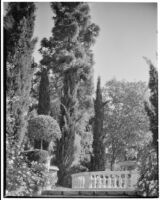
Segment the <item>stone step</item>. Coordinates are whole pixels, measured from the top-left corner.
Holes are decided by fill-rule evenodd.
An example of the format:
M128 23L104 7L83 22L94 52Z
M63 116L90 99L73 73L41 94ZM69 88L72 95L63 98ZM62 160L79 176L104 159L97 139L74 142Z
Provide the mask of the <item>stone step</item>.
M78 191L73 190L63 191L47 190L45 190L41 192L41 196L46 197L88 197L86 196L91 197L99 196L104 197L124 197L128 198L133 197L137 197L139 196L135 193L137 192L133 192L111 191L80 191L76 190Z

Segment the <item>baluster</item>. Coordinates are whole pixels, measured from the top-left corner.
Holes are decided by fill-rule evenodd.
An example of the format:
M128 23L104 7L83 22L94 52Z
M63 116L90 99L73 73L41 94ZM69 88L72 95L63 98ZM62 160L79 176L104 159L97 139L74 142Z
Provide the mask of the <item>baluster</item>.
M77 186L79 189L79 177L77 177Z
M100 176L96 175L96 188L99 188L99 183L100 179L99 181L99 177Z
M80 189L82 186L82 177L80 175Z
M83 175L81 179L82 185L81 185L83 189L84 187L84 179Z
M79 189L79 177L77 177L77 186Z
M114 188L117 188L117 175L114 175Z
M83 185L83 182L82 175L80 181L81 179L81 189Z
M103 177L103 188L106 188L106 178L104 174Z
M82 180L83 182L82 177L82 175L80 178L80 188L82 188L82 183L83 185Z
M93 180L93 188L96 188L96 175L93 175L94 179Z
M77 188L78 186L78 182L77 184L78 180L77 181L78 177L76 175L75 180L76 184L75 184Z
M111 178L111 188L114 188L114 177L112 173Z
M91 188L94 188L94 175L91 175Z
M96 175L94 175L94 188L96 188L96 183L97 179L96 181Z
M89 177L89 188L92 188L93 187L92 183L93 185L93 179L91 174Z
M132 174L129 174L132 176L130 177L131 183L131 188L135 187L134 186L134 178Z
M84 178L85 177L81 176L81 188L84 188Z
M84 188L84 181L85 181L83 176L80 176L76 178L76 182L75 185L76 183L76 188Z
M76 180L74 176L73 180L74 180L73 184L72 184L75 189L76 185Z
M107 189L108 187L108 176L107 175L105 177L106 181L105 184Z
M108 188L111 188L111 178L109 174L108 179Z
M100 176L98 174L96 177L96 188L99 188L100 184Z
M73 187L74 187L78 186L76 184L76 178L74 177Z
M106 178L105 184L106 186L104 187L108 188L108 180L109 182L108 178L109 180L108 175L105 175L105 180Z
M78 183L80 189L81 187L81 177L79 177L78 181L79 179L79 185Z
M82 188L84 188L84 179L83 175L81 179L82 183Z
M82 186L84 189L85 181L85 177L83 175L82 179L83 177L83 186Z
M97 188L100 188L100 175L97 175Z
M122 174L120 174L119 179L119 183L121 189L122 187Z
M119 186L117 187L121 188L121 177L122 176L118 175Z
M78 177L76 177L76 187L78 187Z
M127 187L129 187L130 189L131 185L131 174L128 174L127 179Z
M91 178L90 173L85 173L87 174L84 174L83 178L84 176L84 188L90 188L91 186Z
M99 181L98 177L99 178L97 174L96 177L96 188L98 188Z
M81 188L81 177L79 177L79 182L78 185L79 183L79 188Z
M103 174L99 176L100 178L100 188L103 188Z
M77 187L77 177L74 178L75 186L73 187Z
M127 186L127 174L124 174L124 188L128 187Z
M77 183L77 187L79 187L79 177L77 177L77 182L76 180Z
M123 174L121 175L122 183L122 188L126 187L125 186L125 174Z
M78 177L76 177L76 187L78 187Z
M99 188L102 188L102 184L103 186L102 181L102 177L104 176L100 175L99 176Z
M73 177L72 180L72 187L75 187L75 177Z
M125 188L129 187L128 186L128 174L125 174Z
M75 184L74 183L74 178L72 176L72 188Z
M119 175L116 175L116 187L119 188Z

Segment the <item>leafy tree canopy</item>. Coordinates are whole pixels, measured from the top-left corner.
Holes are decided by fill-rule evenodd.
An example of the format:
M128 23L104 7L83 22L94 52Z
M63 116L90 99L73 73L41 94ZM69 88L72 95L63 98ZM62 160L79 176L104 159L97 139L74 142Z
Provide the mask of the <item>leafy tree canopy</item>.
M104 127L106 135L105 136L106 146L111 154L112 162L115 162L116 158L124 160L128 159L132 159L136 157L135 153L133 156L131 149L136 153L137 149L141 148L151 140L151 135L149 131L149 121L144 108L144 99L147 98L147 90L146 85L142 82L129 82L112 80L107 82L104 88L104 98L109 100L108 104L105 108L105 116Z
M28 133L29 137L31 140L38 139L42 139L49 142L52 140L55 141L56 139L60 139L61 135L61 132L58 123L52 117L45 115L39 115L29 120L28 129Z

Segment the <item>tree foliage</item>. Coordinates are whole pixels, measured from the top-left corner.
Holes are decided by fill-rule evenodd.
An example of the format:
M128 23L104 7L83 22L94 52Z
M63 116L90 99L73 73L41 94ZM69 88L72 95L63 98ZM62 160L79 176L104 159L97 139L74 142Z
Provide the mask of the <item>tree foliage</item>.
M51 69L58 78L59 85L58 92L59 99L60 103L60 115L59 120L60 128L62 132L62 137L58 143L57 156L57 164L60 170L58 176L59 174L59 183L64 185L64 180L72 166L74 159L74 152L75 134L78 134L77 124L82 117L83 110L82 114L78 112L81 105L82 108L82 102L80 105L80 99L84 93L89 94L88 90L80 91L80 85L86 83L90 84L92 79L92 71L93 59L92 52L90 48L93 43L95 42L95 38L98 34L99 28L95 24L91 22L89 12L89 7L87 3L74 2L56 2L50 4L54 13L54 18L55 25L52 30L52 37L48 39L44 38L41 43L41 47L40 51L43 55L43 59L41 60L41 64L47 66L48 69Z
M105 120L104 124L105 128L105 143L111 158L110 159L111 169L113 169L115 162L120 160L120 161L124 160L133 159L138 159L138 155L139 150L143 148L151 139L151 135L149 131L149 121L144 108L144 100L147 95L147 90L145 84L142 82L128 82L112 80L107 82L104 89L104 98L109 100L108 104L105 108Z
M39 92L40 83L41 79L41 75L42 67L40 65L36 64L36 66L35 66L31 82L31 87L30 96L31 100L29 108L29 112L32 118L32 115L36 115L37 113L38 108Z
M145 147L141 153L140 163L139 168L140 177L138 181L137 188L137 190L141 196L142 195L144 197L158 197L159 184L158 181L158 160L157 153L153 147L149 144L149 145Z
M28 127L28 135L33 145L36 140L40 141L44 141L50 143L48 142L54 141L54 142L61 137L61 132L58 124L51 116L43 115L39 115L29 120Z
M8 4L8 8L6 16L4 18L4 38L5 50L4 54L5 58L5 67L7 74L6 84L7 88L8 103L10 104L10 108L9 115L14 116L15 124L11 134L15 134L19 141L22 142L26 131L27 122L27 118L29 103L29 98L31 85L32 71L33 71L32 55L33 49L37 39L32 39L33 35L35 16L35 3L12 3L14 2Z
M13 3L8 3L8 7L6 15L4 18L4 66L7 75L6 82L7 89L6 94L7 95L6 108L7 117L6 124L6 186L5 191L7 196L31 196L40 189L37 187L42 187L44 183L43 172L45 169L43 165L36 163L32 163L28 166L26 157L20 154L23 150L23 144L26 131L28 116L28 110L30 102L30 94L32 73L34 65L32 59L32 53L37 39L33 39L34 24L35 18L35 4L26 2L11 2Z
M105 152L104 135L103 125L104 117L104 106L106 102L103 102L102 95L102 93L100 83L100 78L99 76L97 83L96 98L94 104L95 114L93 122L93 155L91 159L91 170L96 171L101 171L105 170L105 156L106 158Z
M159 183L158 176L159 178L158 169L158 72L151 62L147 60L147 61L150 66L150 72L149 70L150 75L149 82L148 86L150 90L150 94L149 101L145 101L145 109L150 121L150 127L149 127L152 134L152 140L147 147L143 149L143 151L141 155L140 166L139 165L140 177L138 183L138 189L141 195L147 197L158 197L159 191Z
M152 63L150 63L150 77L148 87L149 85L150 92L150 96L149 98L150 104L146 102L145 103L145 108L150 121L150 129L153 135L153 145L156 150L158 149L158 72L156 68L154 67Z
M41 79L39 87L39 96L38 105L38 109L37 111L39 115L49 115L50 111L50 101L49 86L49 81L48 76L47 69L43 68L41 74Z
M20 148L14 140L13 138L7 138L6 143L6 176L5 195L10 197L17 196L26 196L24 197L36 195L39 190L42 189L45 183L45 173L46 169L44 165L42 163L34 162L30 162L24 154L22 154L23 150L23 147Z

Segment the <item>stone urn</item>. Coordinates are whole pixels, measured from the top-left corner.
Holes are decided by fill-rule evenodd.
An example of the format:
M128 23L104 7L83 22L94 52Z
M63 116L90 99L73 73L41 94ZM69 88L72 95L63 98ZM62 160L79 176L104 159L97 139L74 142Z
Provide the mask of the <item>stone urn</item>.
M48 190L54 189L56 184L58 180L57 173L59 171L58 167L54 166L50 166L46 175L47 178L46 179L45 189Z

